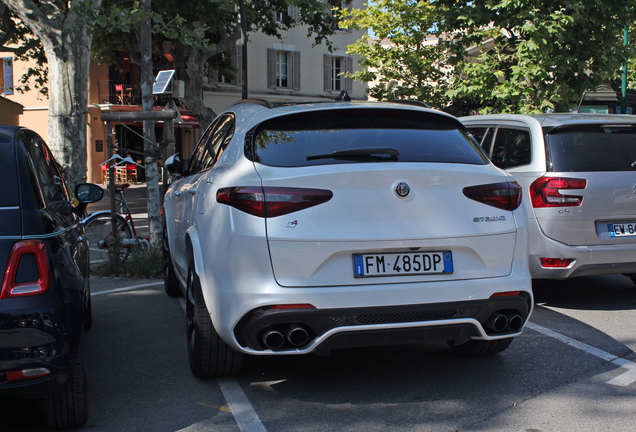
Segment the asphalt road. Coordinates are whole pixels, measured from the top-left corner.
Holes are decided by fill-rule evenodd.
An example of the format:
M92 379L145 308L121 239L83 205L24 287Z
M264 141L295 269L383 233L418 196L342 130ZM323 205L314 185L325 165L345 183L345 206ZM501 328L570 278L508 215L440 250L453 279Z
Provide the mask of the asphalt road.
M92 278L94 326L87 334L90 410L89 424L84 428L93 432L111 431L213 431L217 432L382 431L635 431L636 415L636 286L622 275L544 283L535 285L536 307L526 331L504 352L494 357L471 359L455 357L444 344L333 351L330 356L250 357L242 374L234 378L201 380L189 372L185 340L185 317L182 300L167 297L159 280ZM0 431L41 431L36 414L37 406L23 401L2 401L0 408Z

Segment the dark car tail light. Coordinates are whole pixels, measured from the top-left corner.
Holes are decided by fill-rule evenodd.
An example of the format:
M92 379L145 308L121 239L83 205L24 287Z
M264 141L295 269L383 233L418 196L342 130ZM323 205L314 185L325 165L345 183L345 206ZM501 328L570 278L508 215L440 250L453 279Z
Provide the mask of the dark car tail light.
M566 195L561 193L562 190L581 190L586 188L587 184L587 180L583 179L556 177L540 177L531 184L529 191L533 207L536 208L580 206L583 200L583 196L573 195Z
M328 201L332 198L333 194L330 190L299 188L273 187L231 187L229 188L222 188L217 191L217 202L231 206L255 216L262 217L275 217L312 207Z
M36 295L46 292L49 288L50 284L50 280L48 258L45 245L41 241L35 240L23 240L14 244L9 257L0 294L0 299ZM33 274L31 281L16 283L16 278L21 259L28 255L33 255L35 259L38 274Z
M522 199L522 189L516 182L502 182L498 183L467 187L463 189L464 195L469 198L482 203L501 209L511 211L515 210L520 206Z

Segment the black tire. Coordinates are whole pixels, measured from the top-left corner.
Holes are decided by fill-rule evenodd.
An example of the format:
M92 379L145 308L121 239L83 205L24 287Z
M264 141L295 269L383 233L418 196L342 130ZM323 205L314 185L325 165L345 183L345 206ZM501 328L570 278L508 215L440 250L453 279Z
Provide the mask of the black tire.
M73 362L73 367L63 390L58 394L44 398L43 405L44 417L47 428L52 429L61 429L78 428L84 426L88 419L88 406L84 343L84 338L82 333L76 357Z
M186 304L187 343L189 363L193 374L198 377L217 377L237 374L241 367L243 355L229 347L219 336L214 328L204 300L199 279L191 263L188 273Z
M175 272L170 253L166 230L164 224L163 235L163 255L164 277L164 288L167 295L171 297L179 297L183 295L178 281Z
M84 223L85 232L89 242L89 249L91 256L91 263L99 263L109 259L109 251L112 253L110 246L112 244L111 223L111 219L109 214L100 214L89 217ZM121 215L117 214L118 233L122 240L130 240L134 238L131 227ZM120 258L123 262L127 258L130 253L130 247L122 247Z
M462 356L472 357L493 355L501 352L508 348L512 342L514 338L503 338L505 339L487 340L472 340L459 344L454 341L449 341L449 345L453 351L455 353Z

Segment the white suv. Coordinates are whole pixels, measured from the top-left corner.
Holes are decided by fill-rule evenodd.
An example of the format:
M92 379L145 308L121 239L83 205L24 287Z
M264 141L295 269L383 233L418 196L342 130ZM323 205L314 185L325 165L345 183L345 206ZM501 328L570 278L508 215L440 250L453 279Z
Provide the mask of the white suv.
M519 187L512 177L493 166L455 118L430 109L391 103L337 103L273 104L263 101L244 101L221 113L205 133L187 164L178 154L166 161L167 170L176 178L165 195L165 284L168 295L186 294L189 357L192 370L198 377L237 373L243 355L292 355L341 348L444 340L458 353L477 355L495 354L508 347L513 337L520 334L533 308L531 281L527 266L527 220Z
M561 279L578 276L609 274L625 274L636 280L636 117L627 115L569 114L519 115L503 114L464 117L460 119L498 167L505 169L517 179L523 188L525 203L528 211L530 239L530 268L533 278Z

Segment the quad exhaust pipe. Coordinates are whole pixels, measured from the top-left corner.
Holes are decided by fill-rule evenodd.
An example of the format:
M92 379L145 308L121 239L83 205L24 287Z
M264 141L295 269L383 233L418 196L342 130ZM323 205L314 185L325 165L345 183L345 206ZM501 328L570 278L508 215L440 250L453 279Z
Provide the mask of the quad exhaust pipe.
M282 333L277 330L270 329L265 332L262 337L262 341L265 346L266 347L273 350L279 349L283 346L285 342L285 338Z
M287 340L292 345L295 347L299 347L304 345L308 342L309 338L309 334L302 326L295 325L290 326L285 335Z
M281 349L286 344L290 345L293 347L300 347L306 345L310 339L308 331L303 327L296 324L290 325L282 332L275 328L270 328L265 331L261 337L261 341L266 348L274 350Z
M519 332L523 326L524 320L520 315L513 312L508 312L504 313L494 312L483 325L489 329L496 333L510 332L515 333Z

